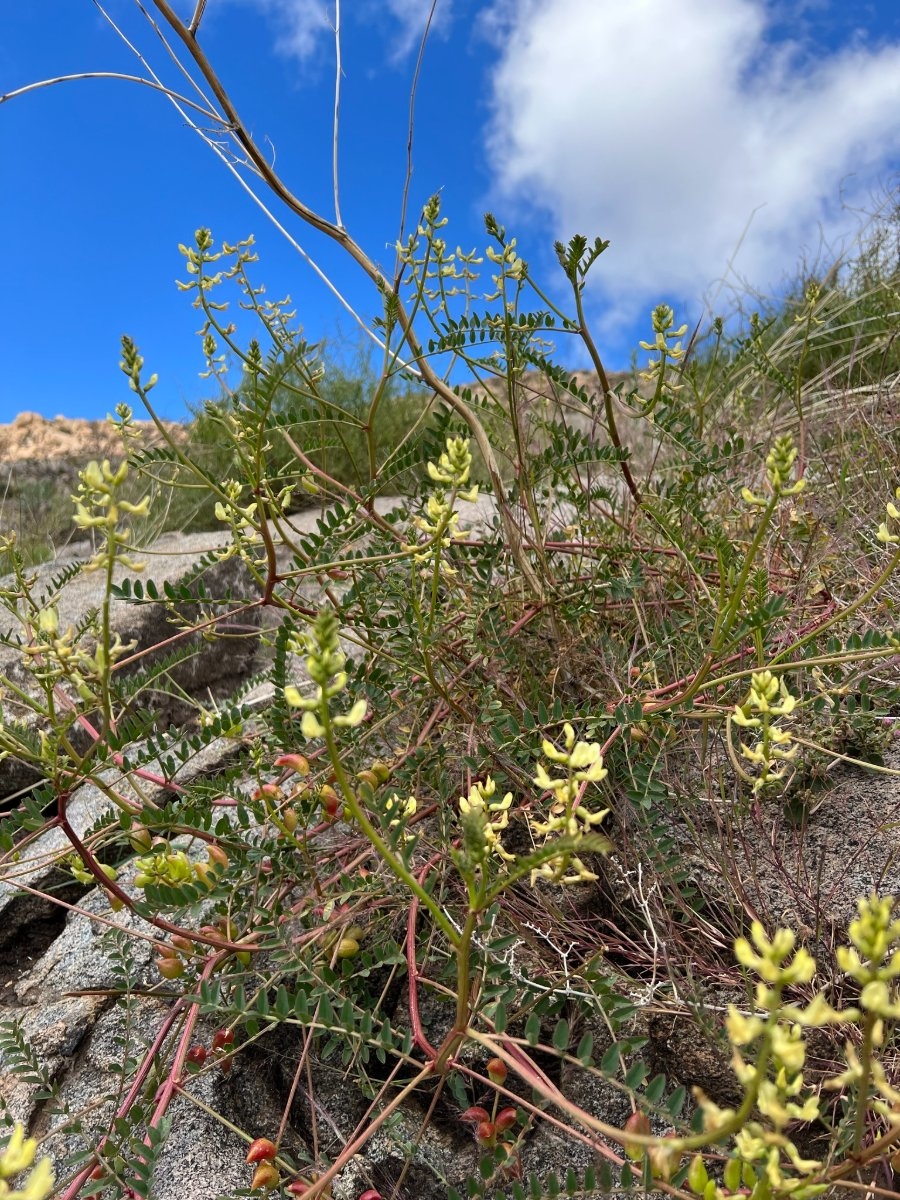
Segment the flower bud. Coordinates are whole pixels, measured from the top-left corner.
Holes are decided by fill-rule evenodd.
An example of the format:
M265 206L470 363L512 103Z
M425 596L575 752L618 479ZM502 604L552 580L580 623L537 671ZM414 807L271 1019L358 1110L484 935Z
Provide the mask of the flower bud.
M677 1147L678 1135L674 1130L669 1130L663 1137L659 1144L650 1148L648 1152L654 1176L666 1181L670 1180L680 1165L684 1153ZM672 1145L665 1145L668 1140Z
M741 1187L742 1165L741 1159L736 1158L730 1158L726 1163L724 1168L723 1177L725 1185L729 1192L735 1192Z
M702 1195L709 1179L708 1173L701 1155L695 1155L691 1162L687 1178L688 1188L697 1195Z

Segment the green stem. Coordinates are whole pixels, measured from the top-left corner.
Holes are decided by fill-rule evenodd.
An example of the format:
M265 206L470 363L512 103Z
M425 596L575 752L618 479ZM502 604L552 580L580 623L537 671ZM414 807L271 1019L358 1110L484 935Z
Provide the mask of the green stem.
M855 1155L861 1151L864 1137L872 1069L873 1045L875 1027L879 1019L876 1013L866 1012L862 1027L863 1040L859 1056L861 1075L858 1083L853 1148Z
M369 819L356 796L342 762L327 704L327 699L323 698L318 716L324 728L324 737L332 766L346 806L375 851L393 873L422 902L455 950L460 946L460 935L440 907L401 860L394 853Z

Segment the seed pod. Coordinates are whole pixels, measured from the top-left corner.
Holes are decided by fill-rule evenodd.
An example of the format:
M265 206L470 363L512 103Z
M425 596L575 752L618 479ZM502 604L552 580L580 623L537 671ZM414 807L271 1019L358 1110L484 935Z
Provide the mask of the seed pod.
M482 1144L492 1144L496 1135L495 1125L490 1120L480 1122L477 1126L475 1132L476 1139Z
M227 1046L234 1044L234 1031L229 1028L221 1028L215 1031L212 1040L212 1047L214 1051L223 1049Z
M476 1124L489 1120L489 1114L482 1106L472 1106L461 1113L459 1118L462 1122Z
M489 1077L493 1083L502 1085L506 1080L508 1074L508 1070L506 1064L501 1058L495 1057L490 1060L487 1064L487 1072Z
M357 779L361 782L367 783L373 789L379 785L379 781L378 777L374 771L370 769L365 769L357 773Z
M178 957L172 956L159 957L156 961L156 965L162 977L171 980L181 977L185 971L185 967L182 961Z
M208 890L212 890L218 881L218 875L211 864L207 861L193 863L193 870L200 884Z
M191 1047L186 1056L186 1060L188 1063L198 1067L202 1067L206 1061L208 1053L205 1046L198 1044Z
M267 1138L257 1138L251 1142L250 1146L246 1155L245 1162L249 1164L265 1161L272 1161L277 1155L277 1148L273 1142Z
M286 808L283 812L281 817L282 823L289 833L293 833L299 822L298 814L294 808Z
M517 1123L518 1117L517 1110L512 1106L503 1108L499 1111L494 1123L498 1132L504 1132L511 1128Z
M196 949L195 943L191 939L181 935L176 934L171 937L171 945L181 952L189 954L194 953Z
M368 1189L361 1194L356 1200L382 1200L381 1194L374 1189Z
M319 796L319 800L324 811L329 820L337 816L340 807L340 803L338 795L334 788L327 784L320 789Z
M338 959L344 959L354 957L360 950L359 942L354 938L344 936L339 942L336 951Z
M280 1173L273 1163L262 1160L256 1168L250 1186L252 1190L263 1190L268 1191L278 1186L280 1182Z
M623 1128L625 1133L637 1134L641 1136L648 1136L651 1132L649 1119L645 1114L636 1111L632 1113L626 1121ZM641 1144L630 1141L626 1138L623 1145L627 1157L638 1162L643 1156L644 1148Z
M128 834L130 844L133 850L139 854L146 854L152 849L152 836L149 830L142 823L133 823Z
M306 757L300 754L291 753L287 753L276 757L274 764L277 767L287 767L302 777L306 777L310 772L310 766Z
M218 866L223 872L228 868L230 861L228 854L222 847L215 843L207 844L206 852L208 861L214 866Z

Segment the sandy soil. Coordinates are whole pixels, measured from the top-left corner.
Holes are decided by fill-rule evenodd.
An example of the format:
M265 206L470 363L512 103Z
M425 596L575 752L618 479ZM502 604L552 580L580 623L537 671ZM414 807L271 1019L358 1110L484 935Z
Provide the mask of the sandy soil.
M114 427L105 420L91 420L59 417L47 419L35 413L24 412L17 415L12 424L0 425L0 463L7 464L38 460L57 459L82 461L92 458L122 458L122 440ZM162 438L152 422L144 421L134 423L135 430L140 432L142 445L150 446L161 444ZM166 427L175 434L186 430L186 426L173 422L166 422Z

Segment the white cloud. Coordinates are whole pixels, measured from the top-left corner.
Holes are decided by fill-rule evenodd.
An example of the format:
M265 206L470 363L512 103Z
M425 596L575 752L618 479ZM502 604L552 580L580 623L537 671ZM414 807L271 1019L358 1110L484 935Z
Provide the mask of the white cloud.
M266 17L274 30L276 51L305 63L319 51L322 40L334 37L335 7L333 0L234 0L254 7ZM341 6L341 23L345 29L350 19L361 19L381 25L381 32L390 45L390 61L399 61L418 48L432 7L432 0L377 0L377 4L371 4L366 0L346 0ZM451 0L439 0L431 27L436 32L446 28L451 12ZM386 11L389 21L383 20Z
M306 62L315 52L323 36L333 36L334 7L321 0L244 0L265 14L276 33L275 49L280 53Z
M729 267L760 289L777 284L796 267L801 251L815 251L822 237L833 245L853 224L838 199L863 204L900 158L900 44L869 49L859 42L829 56L814 58L799 45L767 40L769 10L764 0L645 0L503 0L490 10L499 58L493 74L493 115L488 148L505 212L539 205L549 212L556 236L564 240L576 232L611 239L612 245L594 269L599 287L626 321L645 306L680 297L700 298Z
M383 0L383 6L398 23L392 50L392 60L398 61L404 58L411 52L417 52L432 9L433 0ZM437 0L428 35L446 30L451 16L451 0Z

